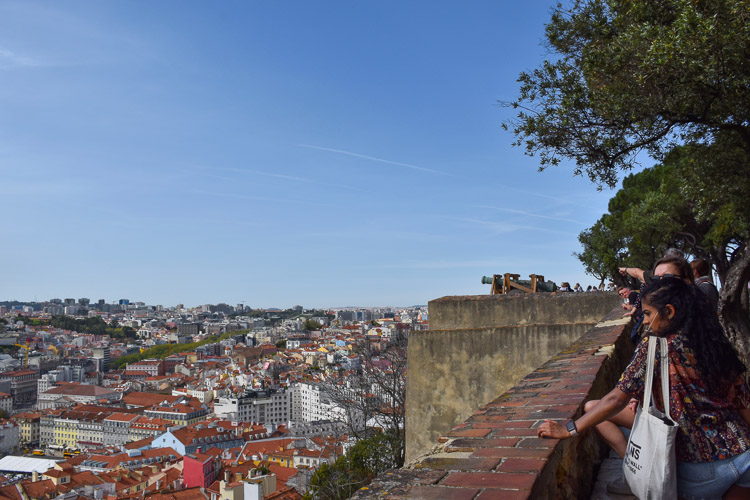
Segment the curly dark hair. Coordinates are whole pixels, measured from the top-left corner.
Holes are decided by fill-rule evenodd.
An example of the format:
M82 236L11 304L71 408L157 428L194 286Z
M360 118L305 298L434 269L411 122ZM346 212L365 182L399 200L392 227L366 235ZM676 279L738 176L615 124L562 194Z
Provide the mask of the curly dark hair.
M681 332L688 348L693 350L699 370L706 383L707 389L717 395L725 395L731 383L746 370L735 349L727 338L715 312L698 287L676 278L664 278L653 283L644 289L642 302L657 309L660 317L667 317L666 305L671 304L675 311L673 318L659 332L660 336Z

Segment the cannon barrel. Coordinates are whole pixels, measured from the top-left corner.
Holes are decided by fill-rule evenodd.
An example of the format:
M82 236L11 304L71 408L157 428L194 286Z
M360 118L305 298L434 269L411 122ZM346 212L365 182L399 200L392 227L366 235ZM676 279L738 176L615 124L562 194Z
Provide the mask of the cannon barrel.
M549 280L545 281L537 281L536 285L537 291L548 292L555 292L558 288L555 282ZM520 279L516 280L512 282L530 288L532 284L532 280L525 280ZM489 276L483 276L481 280L482 284L493 284L493 277Z

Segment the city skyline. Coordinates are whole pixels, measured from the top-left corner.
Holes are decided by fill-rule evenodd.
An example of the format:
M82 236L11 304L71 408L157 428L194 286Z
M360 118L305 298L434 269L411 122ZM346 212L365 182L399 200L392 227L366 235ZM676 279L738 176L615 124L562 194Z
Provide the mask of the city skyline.
M82 306L83 309L96 311L98 305L116 306L151 307L169 309L198 309L202 307L224 305L237 309L241 306L245 309L265 310L269 311L278 310L290 310L300 308L304 311L334 311L352 309L406 309L424 307L428 304L392 304L370 305L339 305L324 307L306 307L300 303L293 306L283 307L268 306L264 307L254 307L245 303L228 304L224 302L208 302L200 304L187 304L180 302L173 304L152 304L136 299L118 299L114 300L100 299L92 300L87 297L74 298L70 297L62 298L54 297L43 300L33 301L23 301L12 299L0 299L0 306L16 302L20 304L54 304L63 306L68 305ZM85 304L81 303L82 300L90 301Z
M0 206L11 219L0 253L5 266L0 292L2 300L44 301L54 297L129 298L154 305L244 304L253 308L410 306L443 296L490 293L480 277L494 273L543 274L547 280L596 284L571 253L581 250L576 237L603 214L613 191L601 191L566 164L538 174L536 161L510 145L514 137L499 126L514 114L496 103L517 96L519 72L535 67L547 54L541 43L553 1L531 1L521 5L484 1L467 6L450 3L224 3L211 6L198 2L143 4L83 1L66 3L0 2L0 71L5 83L0 92Z

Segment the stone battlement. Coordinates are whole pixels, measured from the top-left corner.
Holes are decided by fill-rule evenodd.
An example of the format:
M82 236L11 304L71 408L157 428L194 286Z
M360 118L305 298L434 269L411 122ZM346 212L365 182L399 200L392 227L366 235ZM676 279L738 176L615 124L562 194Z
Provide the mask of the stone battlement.
M585 401L600 398L612 388L632 355L633 347L629 339L629 322L621 317L622 311L618 308L613 310L600 322L494 400L475 411L469 418L441 436L437 447L413 461L404 469L390 471L380 476L368 487L359 491L354 498L503 499L589 498L597 467L608 450L592 431L574 438L561 441L537 439L535 429L545 418L565 420L581 416Z
M406 464L435 447L439 437L469 417L479 408L514 386L517 382L575 341L622 301L615 292L602 293L548 293L446 297L429 301L430 330L412 332L409 339L406 396Z

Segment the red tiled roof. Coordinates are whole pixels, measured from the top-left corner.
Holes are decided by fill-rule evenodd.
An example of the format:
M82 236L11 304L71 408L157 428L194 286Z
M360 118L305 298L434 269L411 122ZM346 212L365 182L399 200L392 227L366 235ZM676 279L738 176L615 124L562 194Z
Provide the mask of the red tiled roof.
M99 396L112 394L115 391L95 385L82 384L76 383L63 383L44 392L47 394L58 394L82 396Z
M31 370L19 370L15 371L11 371L5 372L0 373L0 378L23 376L29 375L38 374L39 372Z

